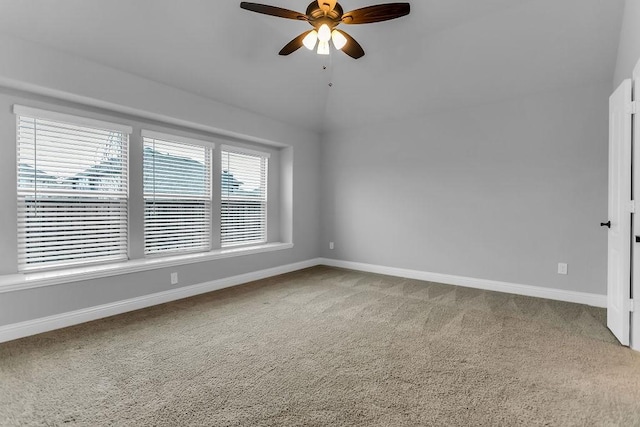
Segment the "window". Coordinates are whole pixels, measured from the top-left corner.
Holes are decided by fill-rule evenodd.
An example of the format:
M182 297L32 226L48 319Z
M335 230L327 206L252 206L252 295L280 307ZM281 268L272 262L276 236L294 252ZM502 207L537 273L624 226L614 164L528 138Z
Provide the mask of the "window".
M18 106L13 106L17 117L17 152L18 238L18 269L24 271L127 259L128 139L130 127Z
M267 184L268 154L223 145L222 150L221 199L221 243L222 247L245 244L267 242Z
M146 255L175 252L209 251L211 247L211 169L212 149L194 140L147 131L143 131L144 158L144 196L145 202L144 233L145 237L144 250Z
M254 251L268 247L268 215L278 216L281 206L275 205L268 209L268 148L253 150L225 144L217 153L212 142L146 130L141 131L140 148L143 154L139 164L129 164L129 137L133 131L131 126L23 106L13 105L17 128L17 155L16 162L18 271L25 273L125 261L130 258L179 255L193 253L193 260L208 252L213 257L222 254L239 253L255 244ZM132 198L129 193L130 169L135 172L133 185L143 191ZM272 196L278 198L281 191L275 187ZM280 224L270 231L277 235ZM281 168L277 158L272 167ZM232 252L212 249L234 248ZM271 185L280 183L277 175ZM128 217L133 211L134 221Z

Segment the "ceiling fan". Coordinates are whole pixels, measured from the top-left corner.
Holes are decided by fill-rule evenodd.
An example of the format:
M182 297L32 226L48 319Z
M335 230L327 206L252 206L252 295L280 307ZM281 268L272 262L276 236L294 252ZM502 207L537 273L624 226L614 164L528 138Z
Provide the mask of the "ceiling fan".
M278 7L248 2L241 2L240 7L247 10L268 15L290 19L306 21L314 28L299 35L282 48L279 55L289 55L303 46L310 50L314 49L317 43L317 54L326 55L330 53L329 41L331 40L335 48L342 51L353 58L357 59L364 56L365 52L358 42L345 32L335 29L340 24L366 24L390 20L410 14L410 3L392 3L369 6L344 13L340 4L335 0L317 0L310 3L305 14Z

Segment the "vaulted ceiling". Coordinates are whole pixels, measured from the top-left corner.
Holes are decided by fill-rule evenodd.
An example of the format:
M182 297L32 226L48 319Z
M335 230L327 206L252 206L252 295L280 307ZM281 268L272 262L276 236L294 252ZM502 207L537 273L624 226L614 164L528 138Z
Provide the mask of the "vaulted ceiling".
M311 27L307 23L256 14L240 9L238 0L0 0L0 32L58 49L124 71L318 132L446 109L475 105L561 87L612 81L624 0L410 0L412 10L410 16L377 24L343 26L367 51L363 58L355 61L338 51L325 58L303 48L288 57L279 56L278 52L289 40ZM261 2L304 12L310 0L255 0ZM341 0L344 11L382 2L374 0Z

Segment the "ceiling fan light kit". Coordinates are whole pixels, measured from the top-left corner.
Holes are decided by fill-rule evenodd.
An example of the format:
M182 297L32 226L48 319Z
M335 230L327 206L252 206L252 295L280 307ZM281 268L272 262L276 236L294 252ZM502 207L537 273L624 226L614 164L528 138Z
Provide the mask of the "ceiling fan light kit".
M329 55L330 53L329 42L327 41L320 41L318 42L318 46L317 53L320 55Z
M315 47L318 40L318 34L316 30L312 30L304 37L303 42L304 46L309 50L313 50Z
M341 50L352 58L357 59L365 55L364 50L356 40L345 32L335 29L341 23L350 25L357 24L365 24L386 21L410 14L410 3L392 3L370 6L344 13L341 5L334 0L318 0L310 3L305 14L273 6L247 2L241 2L240 7L246 10L283 18L307 21L314 29L301 34L285 45L279 53L281 55L289 55L303 46L310 50L314 50L317 44L317 53L321 55L329 55L331 42L336 50Z
M338 50L340 50L346 45L347 41L346 37L338 30L333 30L331 34L332 40L334 47Z

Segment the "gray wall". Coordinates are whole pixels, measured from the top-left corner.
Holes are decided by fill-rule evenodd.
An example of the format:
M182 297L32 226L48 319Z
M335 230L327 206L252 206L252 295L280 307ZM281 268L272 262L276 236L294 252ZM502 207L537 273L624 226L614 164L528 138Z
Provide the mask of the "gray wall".
M619 43L617 61L614 76L614 87L617 87L625 78L631 78L633 70L640 57L640 0L626 0Z
M431 114L326 134L321 144L318 135L261 116L17 39L0 34L0 84L44 94L98 108L116 110L165 123L167 130L177 126L207 132L219 130L232 135L246 135L254 141L274 141L293 147L293 186L293 249L170 268L180 273L180 287L322 256L333 258L556 288L604 294L606 277L606 233L597 224L606 217L607 157L607 101L611 82L541 94L476 107ZM169 289L168 268L101 279L0 294L0 325L16 322L140 296ZM5 153L15 151L14 121L6 99L0 105L0 141L5 155L0 156L0 225L0 248L1 274L15 271L6 263L15 259L15 157ZM622 57L637 57L636 48L621 45L620 74L629 75L633 64ZM556 275L556 262L569 263L569 276ZM623 39L636 46L637 37L623 29ZM336 241L336 250L328 251L328 241ZM638 0L627 0L627 8L638 4ZM36 96L37 102L51 103Z
M610 81L598 85L561 90L501 102L344 130L325 135L321 149L322 205L321 252L324 257L432 272L600 294L606 294L606 269L607 233L598 224L607 217L608 97L610 93ZM557 262L568 262L568 276L557 275ZM328 250L328 241L335 241L335 250Z
M0 36L0 83L10 86L55 96L51 98L18 94L11 90L3 90L0 96L0 144L3 153L0 161L0 274L14 273L16 269L15 224L16 209L15 164L15 117L9 108L14 102L66 112L70 108L83 108L68 101L74 101L90 107L84 108L91 117L105 118L102 108L124 111L124 114L106 113L108 117L124 117L138 129L146 123L152 123L154 130L174 131L189 136L212 138L213 131L222 130L231 135L245 135L254 142L271 141L292 147L286 150L285 159L294 158L291 182L284 182L285 176L276 177L288 188L293 187L292 231L286 230L284 224L276 224L287 237L292 234L294 249L257 254L92 280L12 292L0 293L0 326L36 318L118 301L175 288L169 284L169 272L178 271L181 287L315 258L318 254L319 209L317 196L319 185L319 136L315 133L292 127L256 114L219 103L111 69L33 44Z

